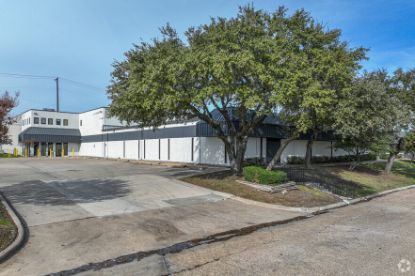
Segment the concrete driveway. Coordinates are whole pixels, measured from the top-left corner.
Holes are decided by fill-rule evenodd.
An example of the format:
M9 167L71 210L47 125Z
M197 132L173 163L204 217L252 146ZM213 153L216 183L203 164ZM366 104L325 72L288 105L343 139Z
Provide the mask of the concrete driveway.
M266 222L292 218L299 215L298 213L272 209L245 204L232 199L227 195L191 185L177 180L177 177L199 172L188 169L136 164L126 162L90 159L21 159L0 159L0 189L22 216L27 224L30 235L26 246L12 258L0 265L0 275L37 275L57 272L81 266L91 262L97 262L127 254L165 247L183 241L206 236L214 233Z
M156 253L144 256L139 256L131 260L124 256L125 262L108 262L101 264L95 264L81 275L189 275L322 275L415 275L415 204L415 188L392 194L366 202L339 209L334 209L326 213L307 219L269 227L261 227L252 232L242 232L231 238L202 244L176 252L164 254ZM102 268L95 271L95 267Z

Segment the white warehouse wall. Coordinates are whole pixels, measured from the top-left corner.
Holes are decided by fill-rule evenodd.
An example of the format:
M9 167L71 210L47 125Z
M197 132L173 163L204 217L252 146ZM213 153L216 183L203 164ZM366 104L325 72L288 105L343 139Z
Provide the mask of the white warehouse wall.
M101 157L105 157L104 152L104 143L102 142L93 142L89 143L81 143L79 151L79 155L84 156Z
M105 109L104 108L100 108L98 109L97 109L86 112L79 114L79 129L82 136L98 134L102 133L103 123L104 125L105 113ZM81 124L81 120L82 122L82 127Z
M185 138L178 138L170 139L170 161L184 162L194 162L197 160L195 154L195 142L196 138L193 138L193 150L192 147L192 139L191 137L187 137ZM193 156L194 160L192 161L192 150L193 152Z
M109 141L105 143L106 147L106 156L104 157L113 158L124 158L124 141Z
M145 160L159 160L159 139L147 139L149 140L145 140Z
M139 159L138 152L138 147L139 141L137 140L129 140L125 141L125 158L128 159L135 160Z
M287 162L288 157L293 156L301 157L305 157L307 141L303 140L295 140L289 144L283 152L281 158L282 162ZM314 141L313 143L312 152L313 156L326 156L331 157L331 141ZM344 150L338 149L336 150L333 142L333 156L342 156L348 154Z
M219 138L215 137L201 137L199 138L200 142L198 148L200 158L199 159L201 164L214 164L221 165L225 163L225 155L224 157L225 148L224 144Z

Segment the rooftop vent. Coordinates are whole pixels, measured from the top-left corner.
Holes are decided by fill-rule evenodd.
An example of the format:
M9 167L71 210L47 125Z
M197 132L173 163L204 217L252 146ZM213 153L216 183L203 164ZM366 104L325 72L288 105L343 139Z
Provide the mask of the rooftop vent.
M54 112L56 110L52 108L44 108L41 110L46 111Z

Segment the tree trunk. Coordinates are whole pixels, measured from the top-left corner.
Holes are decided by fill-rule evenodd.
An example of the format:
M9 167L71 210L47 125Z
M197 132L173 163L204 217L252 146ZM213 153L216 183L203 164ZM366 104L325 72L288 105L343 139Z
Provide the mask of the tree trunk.
M294 141L297 137L290 137L290 138L284 141L280 146L270 162L267 167L267 170L272 170L272 169L276 163L281 161L280 159L283 152L290 142Z
M390 153L385 167L384 172L386 174L390 174L391 171L394 163L395 157L396 159L396 154L394 153Z
M308 140L307 143L306 153L305 160L305 166L306 168L310 168L312 167L311 162L312 154L312 150L313 140Z
M231 165L231 167L233 174L240 176L242 175L243 171L243 163L245 155L247 143L247 138L242 138L239 142L237 138L235 142L236 143L231 144L230 147L235 147L230 151L233 152L232 157L230 153L229 158Z

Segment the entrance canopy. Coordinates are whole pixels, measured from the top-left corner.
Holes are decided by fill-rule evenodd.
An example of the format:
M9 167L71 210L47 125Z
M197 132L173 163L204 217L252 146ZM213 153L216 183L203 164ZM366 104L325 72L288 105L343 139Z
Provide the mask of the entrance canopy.
M81 135L79 129L75 129L53 128L48 128L30 127L19 134L19 142L35 141L40 142L64 143L70 142L73 143L80 143L81 139Z

